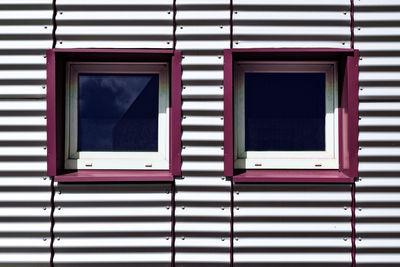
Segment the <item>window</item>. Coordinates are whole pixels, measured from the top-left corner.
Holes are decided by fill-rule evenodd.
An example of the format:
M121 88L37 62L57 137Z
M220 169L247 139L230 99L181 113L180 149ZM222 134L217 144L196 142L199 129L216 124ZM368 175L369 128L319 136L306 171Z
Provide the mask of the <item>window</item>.
M240 62L235 63L235 90L234 94L235 134L235 168L248 169L338 169L338 96L336 62L304 62L292 61L270 62Z
M171 50L100 49L53 49L47 51L47 175L55 177L55 181L63 182L120 181L173 181L174 177L181 174L181 52Z
M66 110L65 169L168 169L169 136L168 131L169 96L168 65L164 63L111 63L101 64L94 62L90 63L70 62L67 66Z
M233 177L233 182L318 182L341 183L353 182L358 175L358 50L349 49L272 49L228 49L224 51L224 176Z

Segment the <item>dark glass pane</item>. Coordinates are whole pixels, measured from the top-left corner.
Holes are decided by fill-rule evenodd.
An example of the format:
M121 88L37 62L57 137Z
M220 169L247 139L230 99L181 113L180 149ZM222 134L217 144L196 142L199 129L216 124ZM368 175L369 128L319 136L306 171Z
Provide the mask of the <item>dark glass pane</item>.
M246 151L321 151L325 150L325 73L245 73L245 147Z
M78 151L158 151L158 113L159 83L158 74L79 74L78 105Z

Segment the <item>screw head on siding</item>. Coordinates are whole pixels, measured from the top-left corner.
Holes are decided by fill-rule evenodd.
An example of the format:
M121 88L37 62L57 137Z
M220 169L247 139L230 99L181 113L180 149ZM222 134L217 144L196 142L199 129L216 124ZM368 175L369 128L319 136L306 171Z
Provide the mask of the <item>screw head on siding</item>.
M169 237L166 237L166 240L169 240Z
M47 210L47 208L45 207L43 207L43 210Z
M362 208L360 207L357 209L360 211L362 211Z
M362 238L360 237L357 239L360 241L362 241Z
M43 238L43 241L47 241L47 238Z
M222 236L221 241L225 241L225 238L223 237Z
M222 57L223 56L218 56L218 59L221 59Z
M220 86L220 89L223 89L223 86Z
M234 14L238 14L237 10L236 12L235 10Z
M171 207L167 206L166 209L169 210L170 208Z
M346 241L347 241L347 237L344 237L343 240Z
M60 11L59 14L62 15L64 13Z
M226 208L222 207L221 206L221 210L224 210Z
M43 177L43 180L47 180L47 177Z
M235 237L235 240L238 241L240 239L237 237Z
M59 206L56 208L59 210L61 210L61 207Z
M185 237L183 236L180 238L183 240L185 240Z
M226 177L221 177L221 181L222 179L224 182L225 178Z
M235 41L235 45L236 43L238 46L239 42L240 41Z
M342 42L342 45L345 45L345 42Z
M236 191L236 194L239 195L239 191Z
M171 14L171 11L166 12L169 14Z
M236 210L239 210L239 207L236 207Z
M168 44L170 44L169 40L167 43Z
M344 12L344 15L347 15L347 12Z
M184 210L185 210L185 206L182 206L181 209Z
M61 191L58 191L58 194L61 194Z
M223 26L220 26L220 29L223 29Z
M43 84L42 89L46 89L46 85L45 87Z
M61 238L59 237L57 237L57 239L59 242Z
M345 206L344 209L345 210L349 209Z

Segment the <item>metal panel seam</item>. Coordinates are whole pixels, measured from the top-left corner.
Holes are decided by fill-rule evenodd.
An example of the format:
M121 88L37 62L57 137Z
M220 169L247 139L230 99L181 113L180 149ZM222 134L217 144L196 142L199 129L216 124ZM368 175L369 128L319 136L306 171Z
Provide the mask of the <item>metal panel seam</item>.
M174 262L175 264L175 178L171 185L171 267L173 267L175 266Z
M354 49L354 0L350 0L350 21L351 38L351 48Z
M234 184L233 180L231 177L230 190L230 230L230 266L233 267L234 262L233 259L234 248L233 244L234 232L234 217L233 213L234 209L234 201L233 196L234 196L233 192L233 188Z
M352 217L351 222L352 226L352 235L351 239L352 243L352 266L355 267L356 265L356 259L355 257L356 247L355 241L356 235L355 230L356 232L355 223L355 192L356 188L355 181L352 185L351 200L352 198L352 205L351 209L352 213Z
M55 194L54 181L54 177L50 177L51 181L51 196L50 203L51 207L50 220L50 266L53 267L54 265L54 212L55 208L54 199Z

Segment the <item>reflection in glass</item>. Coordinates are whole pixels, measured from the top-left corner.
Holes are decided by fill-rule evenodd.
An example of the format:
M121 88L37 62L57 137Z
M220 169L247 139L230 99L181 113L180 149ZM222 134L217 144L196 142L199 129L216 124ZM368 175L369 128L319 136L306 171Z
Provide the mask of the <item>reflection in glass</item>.
M78 89L78 151L158 151L158 111L159 79L158 74L79 74Z
M245 73L245 151L325 151L325 73Z

